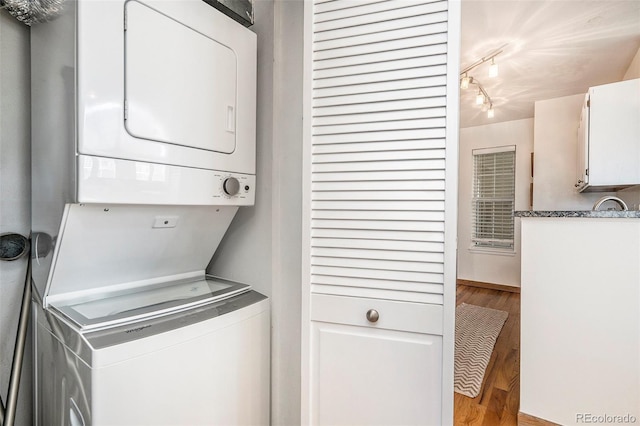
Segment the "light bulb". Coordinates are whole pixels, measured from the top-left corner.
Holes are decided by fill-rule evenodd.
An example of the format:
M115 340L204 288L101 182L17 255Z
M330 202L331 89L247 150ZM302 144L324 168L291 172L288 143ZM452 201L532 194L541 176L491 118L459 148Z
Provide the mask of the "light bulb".
M487 112L487 117L490 118L494 118L495 113L494 109L492 105L491 104Z
M495 62L494 58L492 58L492 62L489 68L489 77L492 78L497 77L498 75L498 66Z
M466 73L465 73L461 80L460 84L460 88L463 89L468 89L471 79L471 77L468 77Z
M485 102L485 98L483 94L479 91L476 97L476 103L477 105L481 105Z

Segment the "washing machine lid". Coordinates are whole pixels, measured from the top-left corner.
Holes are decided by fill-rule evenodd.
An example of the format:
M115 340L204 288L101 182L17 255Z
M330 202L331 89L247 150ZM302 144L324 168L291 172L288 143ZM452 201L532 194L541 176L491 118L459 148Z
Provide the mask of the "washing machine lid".
M144 319L167 315L215 302L249 291L251 286L217 277L206 276L201 278L190 278L142 287L120 290L105 294L93 295L91 299L69 300L54 302L48 307L61 314L82 331L101 329L138 321Z
M204 277L204 271L226 232L237 210L238 206L194 206L67 204L56 240L53 256L34 259L39 264L50 259L51 269L43 296L43 307L60 300L78 300L98 294L112 294L114 289L145 285L151 280L155 282L167 282L190 276Z

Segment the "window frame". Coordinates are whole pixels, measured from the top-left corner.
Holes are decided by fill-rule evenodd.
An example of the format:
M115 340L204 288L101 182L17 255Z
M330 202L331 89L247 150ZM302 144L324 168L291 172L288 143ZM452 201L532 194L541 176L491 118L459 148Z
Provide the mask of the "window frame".
M472 152L471 195L471 233L470 237L471 243L469 249L470 251L491 254L512 256L515 255L515 237L516 237L514 216L515 206L517 154L516 145L509 145L496 147L473 149ZM508 197L503 196L499 197L481 197L477 195L478 185L478 174L476 156L491 154L501 154L499 153L513 152L512 194ZM503 242L494 243L487 241L482 243L478 237L478 222L477 218L479 213L477 207L478 201L484 199L491 199L495 202L511 202L511 231L511 239L496 239ZM495 181L493 191L495 194Z

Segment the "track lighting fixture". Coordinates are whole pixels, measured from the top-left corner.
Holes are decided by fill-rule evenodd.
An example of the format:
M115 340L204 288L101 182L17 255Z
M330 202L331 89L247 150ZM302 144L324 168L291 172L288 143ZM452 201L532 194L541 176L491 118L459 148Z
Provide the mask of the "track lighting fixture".
M483 64L486 62L491 61L488 74L490 78L498 77L498 65L495 61L495 57L502 53L504 47L508 44L505 44L490 54L480 59L462 70L460 74L460 88L463 90L468 89L472 84L478 86L478 92L475 101L476 105L482 106L482 111L487 111L487 117L492 118L495 116L495 112L492 100L481 83L479 81L469 74L470 71Z

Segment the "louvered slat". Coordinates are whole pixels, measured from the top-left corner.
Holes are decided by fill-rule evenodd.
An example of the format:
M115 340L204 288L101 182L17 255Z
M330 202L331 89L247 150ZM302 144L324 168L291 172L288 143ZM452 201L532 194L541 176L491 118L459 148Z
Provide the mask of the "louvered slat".
M312 238L339 238L362 239L372 238L372 239L396 241L413 241L436 242L444 242L443 232L408 231L388 230L356 230L334 229L313 229L311 233Z
M336 115L325 117L318 117L313 120L314 126L324 126L348 124L366 123L379 122L407 120L413 119L445 117L445 108L428 108L426 109L418 109L394 111L389 111L373 113L373 112L361 114Z
M329 77L318 79L314 82L314 87L319 89L323 88L332 87L348 86L356 84L377 83L407 79L413 79L436 75L440 75L445 67L439 64L438 56L428 58L431 60L424 60L426 66L414 67L409 67L405 69L399 68L377 72L372 72L345 76Z
M435 44L433 45L418 46L397 51L390 51L374 53L370 53L365 55L340 57L332 59L327 59L315 62L313 68L315 72L326 71L332 70L337 73L343 75L358 74L383 70L393 69L393 63L397 61L401 61L446 53L446 44ZM322 72L315 77L318 78L323 77Z
M389 100L398 99L395 91L403 91L406 89L418 89L428 87L433 84L437 85L446 83L446 77L442 76L435 76L433 77L424 77L409 79L361 84L350 86L340 86L323 88L314 90L314 99L321 98L352 95L365 94L379 92L383 92L387 94ZM401 92L397 95L405 93Z
M403 181L350 181L328 182L317 182L312 185L313 194L318 193L342 191L352 193L352 192L373 191L380 191L384 192L397 191L419 191L423 192L444 190L444 185L441 180L407 180Z
M428 159L424 160L409 160L391 161L369 162L351 162L317 163L312 165L312 172L316 173L335 172L346 172L371 171L388 171L411 170L422 170L426 168L435 169L444 169L444 160L434 159Z
M447 3L443 1L412 0L366 1L346 0L315 4L313 24L311 154L311 291L316 293L442 304L444 262L444 203L446 103Z
M370 114L387 111L400 112L407 110L423 110L427 108L445 107L445 97L424 97L422 98L363 103L352 105L346 105L328 106L321 108L316 108L316 118L321 117L341 116L345 115L349 116L359 114Z
M333 31L358 27L358 29L351 33L350 36L367 33L372 33L370 26L374 24L398 20L405 18L439 12L446 10L446 1L438 2L422 2L425 3L409 7L399 7L374 13L327 21L314 23L314 33L318 33L328 31ZM401 2L394 2L397 5Z
M370 14L379 13L390 10L418 5L424 2L423 0L403 0L399 1L368 2L351 3L351 7L341 8L337 8L323 12L316 11L314 23L318 24L324 22L346 19L352 17L359 17Z
M375 34L387 31L413 27L428 24L435 22L442 22L447 21L447 12L438 11L438 7L423 5L420 14L413 16L407 16L395 19L392 21L384 21L363 25L319 32L315 33L315 42L319 42L344 38L367 34Z
M354 259L334 257L324 257L316 256L312 266L321 266L348 267L366 269L376 269L392 271L405 271L435 273L443 273L443 265L439 263L434 263L419 261L420 262L400 261L393 261L377 259L373 260L369 259Z
M371 249L382 250L412 251L419 252L431 252L440 253L443 249L443 244L439 243L427 242L403 241L397 242L390 246L388 241L380 240L346 239L314 238L312 242L312 247L341 248Z
M386 102L399 101L404 101L414 99L424 99L432 97L442 96L446 95L444 86L438 86L434 87L414 87L407 89L395 87L387 91L368 93L356 93L322 97L318 97L313 100L313 104L315 115L319 115L326 110L322 107L343 106L351 106L354 108L365 108L369 106L372 108L385 106ZM426 84L437 84L442 81L442 77L438 76L422 81Z
M357 200L372 200L400 201L423 200L444 200L444 191L391 191L369 190L367 191L327 191L314 193L312 200L317 201Z
M355 249L333 248L316 247L311 250L312 257L333 257L345 259L361 259L384 260L395 260L419 262L423 262L442 263L444 258L443 253L426 253L422 252L379 250Z
M313 224L313 228L342 229L377 230L390 230L421 231L444 232L444 227L441 222L421 221L401 221L349 220L326 220L316 219Z
M322 154L317 153L314 157L314 163L333 163L352 162L356 161L361 162L381 161L402 160L427 159L440 159L444 158L444 149L423 149L421 150L409 150L391 151L383 152L379 151L355 153L353 152L340 153Z
M363 211L349 210L345 211L341 210L317 210L312 212L312 219L333 219L356 220L375 220L398 221L413 221L418 220L443 222L445 213L437 211L425 211L417 213L413 211Z
M395 51L406 48L441 44L446 42L446 25L442 24L436 24L442 27L437 28L440 32L417 37L413 37L397 40L385 41L361 45L353 46L347 44L343 47L316 52L314 55L319 61L337 58L371 54L390 51Z
M316 15L320 15L324 13L349 8L370 4L384 2L390 0L349 0L333 1L329 0L329 1L320 2L316 2L315 10L314 11Z
M317 173L312 176L312 182L328 182L373 181L377 181L381 180L392 181L417 180L428 179L437 179L441 176L444 176L444 171L439 169L433 169L431 170L402 170L378 171L350 172L349 174L339 173Z
M435 294L441 294L441 286L437 283L392 280L381 278L369 279L354 277L344 277L329 275L313 275L312 277L315 284L323 286L333 285L343 287L351 287L377 289L388 289L404 291L410 291L418 293L425 292L429 292Z
M374 33L357 36L349 37L349 45L354 46L365 45L387 41L397 40L401 40L414 37L420 37L429 34L433 34L446 31L446 23L440 22L435 25L425 25L429 22L422 22L420 26L396 29L388 31ZM341 38L323 41L317 41L314 44L316 52L342 48L344 47L344 40Z
M343 287L335 285L328 286L313 284L311 286L311 293L318 294L337 295L351 297L360 297L373 299L376 298L388 300L400 301L430 304L443 304L443 296L428 292L422 293L416 292L365 288Z

